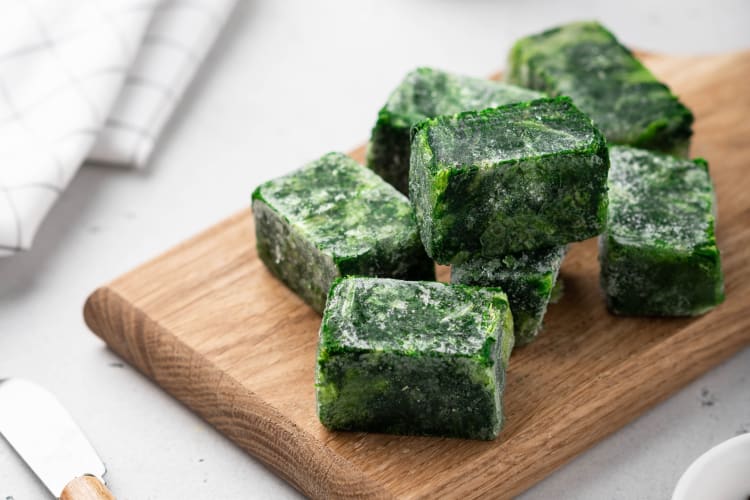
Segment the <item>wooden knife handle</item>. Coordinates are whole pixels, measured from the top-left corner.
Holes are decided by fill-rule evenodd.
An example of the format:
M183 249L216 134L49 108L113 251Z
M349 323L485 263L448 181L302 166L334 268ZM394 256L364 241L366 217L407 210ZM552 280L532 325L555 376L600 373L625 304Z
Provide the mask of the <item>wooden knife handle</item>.
M81 476L70 481L64 489L59 500L115 500L114 496L100 480L93 476Z

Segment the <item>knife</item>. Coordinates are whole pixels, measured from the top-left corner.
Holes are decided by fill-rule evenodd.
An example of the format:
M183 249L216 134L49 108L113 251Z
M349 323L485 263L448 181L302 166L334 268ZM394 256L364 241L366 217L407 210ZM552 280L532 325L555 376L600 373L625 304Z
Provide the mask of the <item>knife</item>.
M21 379L0 379L0 433L25 461L51 493L62 500L114 500L114 496L106 487L103 477L106 472L105 466L83 433L66 410L51 393L34 383Z

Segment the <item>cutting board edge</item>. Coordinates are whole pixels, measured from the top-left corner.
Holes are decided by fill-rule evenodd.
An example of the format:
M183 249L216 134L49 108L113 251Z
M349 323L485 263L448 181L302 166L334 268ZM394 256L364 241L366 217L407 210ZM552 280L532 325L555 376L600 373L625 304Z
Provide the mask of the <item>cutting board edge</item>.
M267 465L301 492L314 498L392 498L393 494L349 460L335 453L323 443L299 427L232 377L225 374L210 361L198 355L178 338L126 299L117 289L119 279L98 289L89 296L84 307L84 318L88 327L113 351L247 452ZM608 428L589 427L599 431L574 444L562 442L549 442L538 451L550 454L536 466L519 471L518 480L504 486L509 497L521 493L593 445L616 431L750 343L750 334L742 335L742 329L750 331L750 320L725 328L720 339L700 343L700 324L691 324L638 356L652 360L644 366L653 371L651 397L637 399L615 415L605 408L600 412L587 412L586 417L601 417L606 414L618 422ZM661 364L674 359L675 349L697 349L690 365L677 376L673 370L662 370ZM603 380L624 380L632 359L614 366L591 383L596 384ZM444 492L450 495L473 497L471 488L448 488ZM247 213L246 208L216 225L224 227ZM174 248L140 266L148 266L180 249ZM233 405L238 393L245 399L243 405ZM175 367L175 359L190 359L189 363ZM190 240L210 236L211 228ZM627 387L627 381L616 383L618 387ZM418 496L426 495L425 491L418 491ZM588 392L583 386L578 392Z
M227 375L208 360L197 355L179 339L129 302L109 285L104 285L93 292L86 300L83 313L86 324L110 349L248 453L262 462L305 495L315 498L394 498L382 485L365 474L354 464L331 450L323 443L302 429L231 376ZM175 373L175 359L190 359L189 363L180 364L180 373ZM244 398L243 404L234 404L238 393ZM169 377L159 376L165 370L169 371Z
M575 430L568 430L568 435L563 440L549 443L543 449L560 455L538 461L536 466L524 468L528 472L518 471L520 476L508 489L509 498L519 495L600 441L620 430L626 425L636 420L658 404L672 397L676 392L750 345L750 319L725 327L720 338L705 339L703 326L710 316L701 316L705 321L693 323L657 343L638 355L624 360L601 373L588 384L577 389L573 396L596 391L605 396L596 401L597 408L585 411L582 416L583 423L577 425ZM645 372L633 378L633 358L638 359ZM646 392L642 386L639 393L635 388L636 378L649 380ZM609 427L596 426L594 420L605 417L610 423ZM577 436L586 436L576 444L570 444L567 439ZM580 406L572 405L571 412L579 410ZM682 368L675 365L680 362L684 362ZM685 359L690 359L691 363L684 363Z

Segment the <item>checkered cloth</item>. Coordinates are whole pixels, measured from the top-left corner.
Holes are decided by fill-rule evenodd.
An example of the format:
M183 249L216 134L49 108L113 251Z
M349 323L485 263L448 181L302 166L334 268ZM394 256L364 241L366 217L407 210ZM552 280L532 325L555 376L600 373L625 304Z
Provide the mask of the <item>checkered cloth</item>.
M3 0L0 4L0 257L29 248L43 218L84 161L140 167L146 164L161 130L231 11L235 0Z

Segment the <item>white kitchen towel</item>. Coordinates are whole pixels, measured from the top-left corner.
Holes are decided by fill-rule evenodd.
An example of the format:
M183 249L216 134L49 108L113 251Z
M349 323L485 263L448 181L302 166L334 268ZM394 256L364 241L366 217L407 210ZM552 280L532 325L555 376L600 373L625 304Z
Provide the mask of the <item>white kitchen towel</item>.
M147 162L162 128L233 8L235 0L1 0L0 5L0 257L29 248L44 217L84 161L142 167Z

